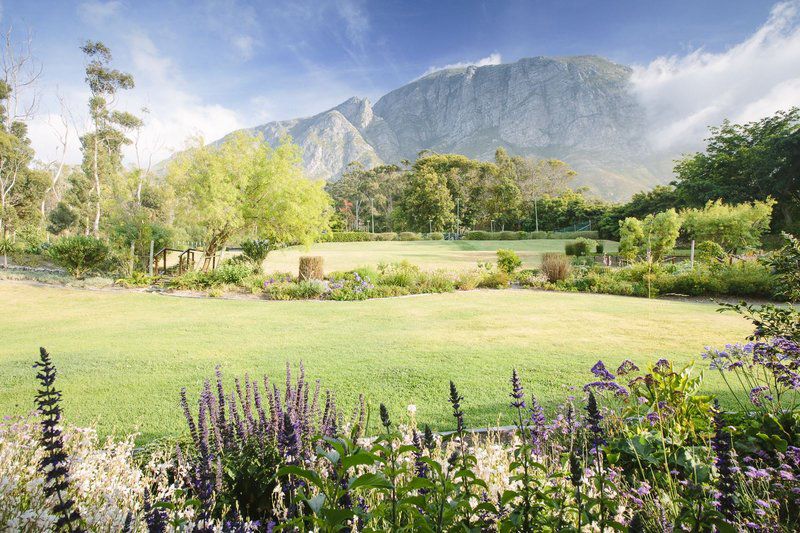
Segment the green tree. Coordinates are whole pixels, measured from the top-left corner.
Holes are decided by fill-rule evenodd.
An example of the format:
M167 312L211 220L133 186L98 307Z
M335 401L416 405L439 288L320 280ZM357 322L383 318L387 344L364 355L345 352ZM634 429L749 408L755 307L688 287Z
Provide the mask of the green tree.
M661 261L665 255L674 249L680 231L681 223L680 218L674 208L660 213L647 215L643 221L630 216L620 223L620 241L619 252L621 256L631 261L636 260L649 260L655 262Z
M116 94L121 90L128 90L134 87L133 76L110 67L112 57L110 49L101 42L88 41L80 47L87 59L85 78L90 90L89 113L92 123L92 129L81 137L83 156L82 168L85 174L92 181L93 187L91 201L94 205L94 218L92 224L92 230L95 236L99 235L104 194L109 193L105 189L118 181L122 172L122 146L132 143L125 133L141 126L141 120L130 113L113 110L111 106Z
M443 231L455 222L454 210L455 206L448 188L446 177L429 168L412 171L400 201L402 212L408 227L416 231Z
M800 211L800 108L794 107L786 111L781 111L758 121L740 125L726 121L719 127L711 128L705 151L688 156L675 165L675 179L676 192L685 205L699 207L712 200L722 200L729 204L748 202L772 197L777 200L776 210L781 214L780 227L788 228L797 222Z
M701 209L687 209L681 212L681 216L684 230L688 237L698 241L712 241L717 243L729 253L735 253L741 249L760 246L760 237L769 229L773 207L776 202L770 198L765 201L758 201L733 205L723 203L721 200L710 201Z
M679 198L673 186L659 185L648 191L635 193L627 203L610 206L597 222L598 229L605 238L619 239L620 222L626 218L631 217L642 219L648 215L662 212L672 208L684 207L683 203Z
M208 269L210 258L232 238L247 235L269 240L274 243L289 243L310 244L327 228L330 211L330 197L324 192L323 183L307 180L302 170L300 148L286 138L274 149L260 137L252 137L240 131L218 146L201 145L187 151L175 159L169 167L168 180L174 190L176 222L189 232L201 233L205 238L206 261L204 268Z

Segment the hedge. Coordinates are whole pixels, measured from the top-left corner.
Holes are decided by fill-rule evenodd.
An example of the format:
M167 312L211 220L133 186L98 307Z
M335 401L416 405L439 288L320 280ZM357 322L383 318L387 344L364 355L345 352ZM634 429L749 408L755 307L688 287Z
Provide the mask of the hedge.
M537 232L509 231L494 232L477 230L475 231L469 231L464 234L464 239L469 240L512 240L535 239L563 239L570 240L580 238L584 238L597 240L600 237L597 231L556 232L547 232L541 231Z

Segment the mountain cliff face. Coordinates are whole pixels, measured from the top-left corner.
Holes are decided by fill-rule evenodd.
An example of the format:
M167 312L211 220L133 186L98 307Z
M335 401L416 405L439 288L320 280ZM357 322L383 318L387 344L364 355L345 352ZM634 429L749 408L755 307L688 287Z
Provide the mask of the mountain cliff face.
M578 183L609 199L621 199L659 182L647 166L648 149L645 143L644 111L628 89L630 69L598 57L530 57L511 64L441 70L418 79L385 95L373 105L368 100L354 97L331 109L311 117L270 123L252 129L272 144L287 133L302 147L307 172L311 178L336 180L350 161L359 161L367 167L414 158L423 148L443 153L460 153L474 158L491 159L497 147L502 146L514 155L560 158L578 170Z

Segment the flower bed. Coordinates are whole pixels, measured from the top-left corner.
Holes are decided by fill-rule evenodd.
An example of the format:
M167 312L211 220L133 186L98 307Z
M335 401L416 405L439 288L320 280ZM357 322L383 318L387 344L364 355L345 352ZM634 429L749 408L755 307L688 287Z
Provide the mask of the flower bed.
M611 370L600 361L592 367L590 381L548 416L516 371L511 375L507 405L517 423L509 436L469 434L463 408L469 403L453 382L442 394L451 404L455 431L442 435L417 422L414 405L400 419L381 405L374 416L363 397L352 415L338 409L333 393L306 378L302 365L294 379L288 366L284 384L245 377L227 392L218 368L215 382L206 380L195 403L184 388L179 395L187 424L187 436L171 446L155 446L136 457L130 441L100 443L92 431L66 428L61 435L59 395L55 388L55 368L44 350L39 366L41 416L18 420L6 418L0 426L0 523L13 530L67 529L163 531L167 529L244 531L251 530L525 530L737 531L742 530L795 531L800 524L800 412L797 402L800 388L800 351L796 309L737 307L758 325L751 343L706 351L712 370L722 372L737 400L724 412L713 398L699 393L702 375L690 366L678 369L664 358L642 369L630 360Z

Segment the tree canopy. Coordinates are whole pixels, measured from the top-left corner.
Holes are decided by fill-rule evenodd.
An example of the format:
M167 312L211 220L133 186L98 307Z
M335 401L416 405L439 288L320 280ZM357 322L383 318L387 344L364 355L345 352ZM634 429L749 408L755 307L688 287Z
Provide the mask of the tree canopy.
M311 244L327 226L331 205L321 183L306 179L301 166L300 148L286 138L274 149L261 138L238 132L219 145L200 145L180 155L169 167L168 180L174 190L176 223L187 231L201 234L205 241L207 256L212 255L234 237L252 236L278 243L290 243Z

